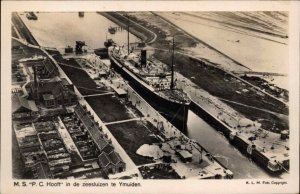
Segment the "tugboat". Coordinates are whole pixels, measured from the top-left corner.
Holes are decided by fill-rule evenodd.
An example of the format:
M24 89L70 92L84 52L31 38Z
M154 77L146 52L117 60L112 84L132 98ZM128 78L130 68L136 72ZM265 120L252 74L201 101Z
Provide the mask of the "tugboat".
M104 46L107 48L113 46L115 43L112 39L108 39L105 43L104 41Z
M26 17L30 20L37 20L38 18L34 12L28 12L26 15Z
M107 33L106 35L106 42L105 40L104 45L106 47L102 48L98 48L94 50L94 52L96 55L101 57L102 59L107 58L108 58L108 48L116 44L115 43L112 39L107 39Z
M68 45L65 49L65 54L72 53L73 53L73 47L72 47Z
M115 34L116 33L116 29L113 27L109 27L108 31L109 31L110 34Z
M145 49L141 50L140 54L137 54L129 50L129 34L128 37L128 47L127 52L124 47L114 45L108 48L108 53L112 67L126 79L129 83L146 101L163 115L169 121L180 130L185 131L187 120L189 107L191 100L189 96L181 90L177 89L176 90L174 78L174 38L173 41L173 47L171 67L171 73L168 69L167 65L153 58L147 60L147 53Z
M83 47L87 46L85 43L85 41L76 41L75 52L77 54L84 54L82 53L87 52L85 48L84 50Z
M80 12L78 13L79 17L84 17L84 12Z

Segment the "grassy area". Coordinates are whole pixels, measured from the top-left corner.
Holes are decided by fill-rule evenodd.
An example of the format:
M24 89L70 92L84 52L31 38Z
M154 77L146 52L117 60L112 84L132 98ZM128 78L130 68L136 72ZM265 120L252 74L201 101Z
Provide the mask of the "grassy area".
M169 49L170 47L170 40L165 39L168 37L176 36L176 47L180 48L185 47L195 47L197 43L196 41L189 36L160 17L154 13L152 12L135 12L128 15L130 15L130 19L134 21L143 26L147 26L147 29L151 30L153 32L157 35L157 37L156 41L150 44L151 46L160 48Z
M63 58L59 51L55 50L46 49L47 52L58 62L65 63L66 62L67 64L67 60L63 59ZM75 65L77 64L72 64ZM79 65L78 66L79 68Z
M12 139L12 174L13 178L20 179L24 178L24 172L25 174L24 168L25 170L24 166L20 153L16 137L14 132L13 130Z
M288 108L282 103L266 95L255 90L250 86L243 83L234 77L227 73L219 69L209 65L206 65L205 63L180 54L176 54L175 61L175 69L184 76L192 80L196 84L203 89L210 93L212 95L224 99L237 102L246 105L264 109L282 114L288 115ZM243 113L246 117L250 118L254 118L258 117L263 120L270 120L270 114L258 114L254 111L247 109L242 106L232 106L236 111ZM154 56L160 60L168 64L170 53L161 51L155 53ZM279 118L274 120L277 127L281 130L286 129L285 126L289 126L287 122ZM269 122L264 122L265 129L269 129L274 125ZM243 92L244 88L248 90L248 92Z
M136 165L141 165L150 163L154 162L152 158L138 155L136 152L139 148L141 145L146 144L158 143L161 141L156 137L152 135L156 134L160 134L159 133L155 127L148 122L146 121L130 121L130 122L108 125L108 127L110 131L130 157Z
M31 57L35 55L39 55L46 56L41 50L35 48L31 48L27 46L22 44L15 40L12 40L12 62L17 62L19 59Z
M262 124L262 128L267 129L274 132L280 132L280 131L285 129L289 129L289 124L288 120L284 120L280 118L273 114L263 111L258 110L256 109L246 108L237 104L226 102L228 105L237 110L242 114L250 116L249 117L249 119L253 120L257 120ZM274 125L274 130L273 128Z
M241 76L241 78L261 88L261 89L266 91L276 97L281 98L287 101L288 101L289 97L289 92L287 90L280 88L273 84L268 83L267 81L257 76L249 76L245 75L247 76Z
M127 28L128 21L127 18L127 13L131 21L130 26L130 32L143 40L141 41L148 42L154 38L153 34L141 27L140 25L145 27L157 35L156 41L150 44L151 46L160 48L169 49L170 47L170 40L165 40L169 36L177 36L177 48L184 47L191 47L196 46L197 42L190 37L185 34L184 33L168 23L161 18L150 12L135 13L111 12L98 12L101 14L124 28ZM135 22L141 25L135 24Z
M12 57L11 59L12 63L11 67L12 71L12 82L14 83L18 82L22 82L26 80L25 76L24 76L22 68L19 65L18 59L19 60L23 58L27 58L31 57L35 55L41 55L45 56L45 54L41 51L38 49L28 47L22 44L15 40L12 40Z
M11 33L12 37L18 38L18 36L13 27L12 25L11 29L12 35Z
M128 111L129 109L123 104L117 98L112 95L105 95L103 96L99 96L87 97L85 98L86 100L94 110L101 120L105 122L111 122L129 119L136 117Z
M100 94L103 93L107 92L105 89L101 88L96 88L98 87L96 83L94 82L84 70L76 69L75 68L63 65L61 65L61 67L63 70L71 80L73 83L78 89L82 95Z

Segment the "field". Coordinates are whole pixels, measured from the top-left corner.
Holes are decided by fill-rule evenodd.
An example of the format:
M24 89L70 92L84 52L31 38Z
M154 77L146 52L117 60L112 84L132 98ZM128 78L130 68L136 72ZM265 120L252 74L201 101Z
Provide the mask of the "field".
M77 68L76 69L72 67L63 65L60 66L73 83L78 89L82 95L100 94L103 93L107 92L108 91L102 88L96 88L98 87L97 85L89 76L85 71ZM73 66L76 67L76 65Z
M272 112L281 114L288 115L288 108L282 103L273 99L270 97L254 90L249 86L243 83L235 78L229 74L219 69L209 65L206 65L197 60L190 58L180 54L176 54L175 69L185 77L190 79L201 88L205 90L210 93L210 94L219 98L250 106L260 109L264 109ZM279 130L284 130L288 125L288 121L284 120L275 116L271 114L257 114L255 111L245 108L245 106L228 104L236 110L244 115L249 118L257 120L264 120L263 124L266 129L271 129L274 123ZM159 52L155 53L155 57L167 63L169 53L167 52ZM249 92L242 92L246 89ZM275 119L270 121L270 118Z
M266 91L274 96L277 96L275 97L280 98L288 102L289 98L289 94L288 90L283 89L276 86L277 85L270 84L266 81L263 79L259 77L253 76L242 76L241 78L257 86Z
M111 122L129 119L134 118L138 116L142 116L140 112L129 105L125 105L125 104L122 100L122 102L116 97L112 95L105 95L101 96L85 97L86 100L95 111L96 113L102 121L107 122Z
M17 140L15 134L13 130L12 139L12 168L13 178L20 179L24 178L24 166L20 153L18 146Z
M139 148L141 145L146 144L159 143L160 141L157 137L153 136L158 133L157 129L152 125L149 123L145 121L130 121L130 122L108 125L108 127L110 131L130 157L136 165L142 165L154 162L152 158L141 156L137 154L136 153L136 152Z
M11 31L12 35L11 33L12 37L18 38L18 36L16 32L12 26Z

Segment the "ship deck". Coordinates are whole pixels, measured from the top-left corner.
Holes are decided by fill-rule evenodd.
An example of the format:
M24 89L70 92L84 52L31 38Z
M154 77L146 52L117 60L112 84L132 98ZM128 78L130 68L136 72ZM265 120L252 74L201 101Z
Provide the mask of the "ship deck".
M163 97L174 101L178 101L184 103L189 104L191 101L188 95L181 90L177 89L171 90L167 89L169 90L164 90L156 92L159 94L159 95Z

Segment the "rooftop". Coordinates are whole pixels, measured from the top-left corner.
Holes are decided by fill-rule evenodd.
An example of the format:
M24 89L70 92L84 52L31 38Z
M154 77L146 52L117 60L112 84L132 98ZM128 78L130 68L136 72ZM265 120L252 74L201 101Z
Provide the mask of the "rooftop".
M12 112L14 113L18 113L32 111L37 112L38 110L38 109L34 101L30 100L28 100L19 95L14 95L12 100L14 103L12 105Z
M185 150L182 150L178 152L183 158L192 158L193 155L189 152Z
M51 94L43 94L43 100L46 100L44 101L49 100L54 100L55 99L53 95Z
M80 104L78 104L74 109L77 114L82 121L86 126L90 134L93 138L99 149L102 150L109 144L108 140L103 136L105 136L104 134L100 132L100 129L90 117Z

